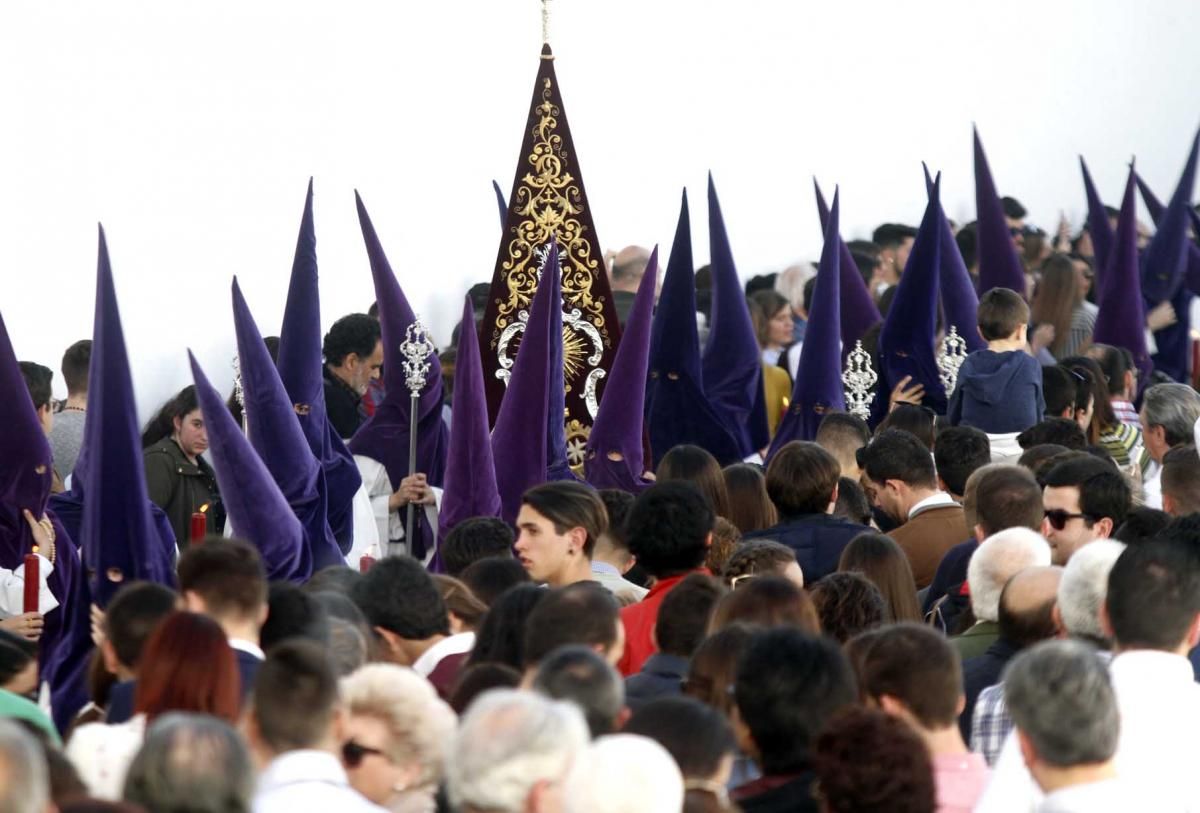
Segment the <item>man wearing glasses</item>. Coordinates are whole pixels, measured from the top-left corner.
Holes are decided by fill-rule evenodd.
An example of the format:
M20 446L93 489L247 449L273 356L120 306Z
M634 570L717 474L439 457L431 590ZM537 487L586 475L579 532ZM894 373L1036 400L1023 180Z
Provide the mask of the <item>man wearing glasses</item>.
M1131 506L1132 497L1130 488L1122 474L1110 463L1089 455L1059 463L1045 476L1043 493L1044 515L1042 534L1050 544L1054 565L1065 565L1076 550L1096 539L1109 538L1123 522Z

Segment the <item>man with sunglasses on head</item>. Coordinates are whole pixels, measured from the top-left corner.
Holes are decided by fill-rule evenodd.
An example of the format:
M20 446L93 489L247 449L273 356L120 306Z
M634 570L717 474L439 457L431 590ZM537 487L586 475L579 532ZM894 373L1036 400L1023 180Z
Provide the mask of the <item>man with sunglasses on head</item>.
M1042 533L1051 546L1054 564L1065 565L1077 549L1096 539L1109 538L1124 521L1132 503L1132 492L1123 475L1110 462L1088 456L1061 462L1045 474L1043 495L1044 513Z

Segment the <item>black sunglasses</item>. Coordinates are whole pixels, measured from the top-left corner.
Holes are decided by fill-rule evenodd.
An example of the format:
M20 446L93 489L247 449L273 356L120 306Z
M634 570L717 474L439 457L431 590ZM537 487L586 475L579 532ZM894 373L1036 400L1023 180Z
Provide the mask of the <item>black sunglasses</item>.
M1066 525L1071 519L1079 518L1090 520L1089 515L1084 513L1072 513L1062 509L1044 510L1044 516L1053 529L1060 531L1064 529Z
M353 740L349 740L342 746L342 753L343 761L348 768L357 768L363 761L366 756L373 755L386 756L382 750L372 748L359 744Z

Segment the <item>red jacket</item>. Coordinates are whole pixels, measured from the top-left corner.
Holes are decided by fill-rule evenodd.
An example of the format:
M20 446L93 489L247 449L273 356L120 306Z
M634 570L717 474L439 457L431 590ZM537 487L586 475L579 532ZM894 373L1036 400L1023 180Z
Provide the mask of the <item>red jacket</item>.
M625 632L625 648L618 665L619 672L626 677L638 673L647 659L657 651L652 635L661 603L673 587L689 575L696 572L711 575L707 569L699 569L657 581L647 594L641 601L621 609L620 616Z

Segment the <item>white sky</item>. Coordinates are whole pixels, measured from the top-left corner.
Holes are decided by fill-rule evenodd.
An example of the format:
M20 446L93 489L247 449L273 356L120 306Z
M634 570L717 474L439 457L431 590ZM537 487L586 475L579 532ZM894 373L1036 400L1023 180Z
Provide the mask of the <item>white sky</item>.
M195 348L212 379L228 382L233 345L228 282L237 273L264 333L278 330L305 184L314 174L324 324L374 299L351 192L361 190L406 292L440 337L447 338L469 284L491 278L500 231L490 182L512 183L541 43L540 6L536 0L324 2L314 0L10 2L0 4L0 300L19 357L40 361L57 370L63 348L91 333L97 220L106 225L142 415L188 381L184 348ZM952 218L973 220L970 126L977 121L1001 192L1021 198L1036 223L1052 229L1061 208L1078 224L1084 209L1076 156L1084 152L1106 200L1117 199L1130 156L1163 198L1170 194L1200 115L1200 18L1193 0L1107 0L976 2L681 0L552 0L552 40L567 111L602 247L671 242L680 187L689 186L697 264L707 257L703 182L708 168L715 174L739 270L746 277L820 255L810 176L842 187L844 237L866 236L882 220L918 222L924 206L921 159L944 171L943 196Z

